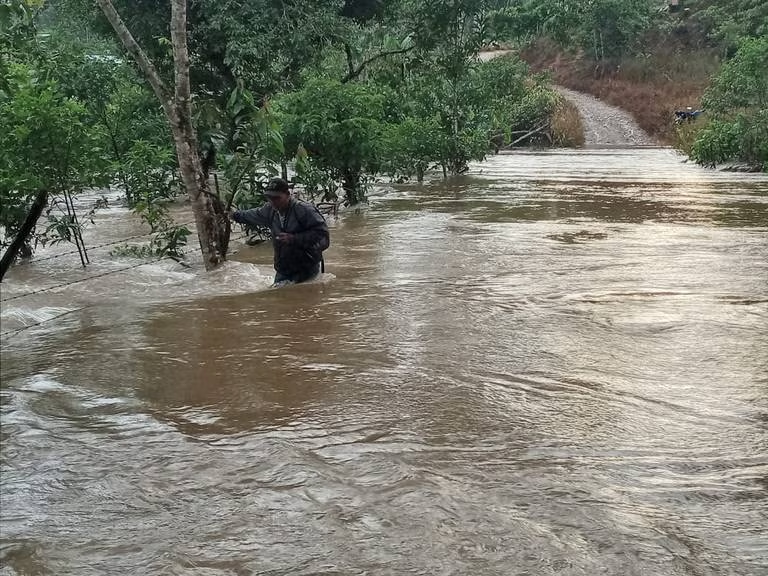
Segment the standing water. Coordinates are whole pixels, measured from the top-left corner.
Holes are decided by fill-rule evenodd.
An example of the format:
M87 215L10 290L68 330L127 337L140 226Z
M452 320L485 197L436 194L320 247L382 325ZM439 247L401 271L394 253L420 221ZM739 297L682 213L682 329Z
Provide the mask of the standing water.
M41 252L37 262L14 268L2 286L1 574L338 575L358 574L525 575L758 575L768 568L768 177L714 172L688 165L666 148L510 153L473 166L469 174L446 182L387 186L372 194L369 208L331 221L332 247L327 253L328 275L314 283L270 291L270 246L239 246L233 260L211 274L165 261L150 264L106 257L107 247L92 249L89 269L77 269L77 255ZM143 233L124 209L100 212L90 244L107 243Z

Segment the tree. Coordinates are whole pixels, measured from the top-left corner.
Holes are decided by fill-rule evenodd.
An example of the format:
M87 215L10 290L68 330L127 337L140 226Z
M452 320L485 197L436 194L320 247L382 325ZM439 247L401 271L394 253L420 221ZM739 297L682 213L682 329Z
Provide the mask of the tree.
M287 94L275 102L276 111L282 121L286 150L296 154L300 148L307 151L310 158L334 179L341 180L347 202L353 206L364 199L363 178L365 174L376 173L380 164L377 150L385 117L385 90L370 84L350 83L343 84L339 81L316 78L309 81L301 90Z
M546 34L565 46L583 48L595 61L622 56L636 42L641 39L643 31L647 29L658 3L647 0L526 0L509 10L515 19L507 24L507 31L510 35L521 37Z
M528 131L546 121L555 104L555 94L541 84L541 79L530 79L526 65L516 56L510 54L484 62L471 63L463 76L451 80L437 70L415 76L399 91L402 95L401 111L403 118L397 128L389 131L389 138L384 157L395 161L396 174L417 174L429 164L438 163L446 173L462 173L470 161L483 159L491 149L491 140L499 145L510 141L509 137L514 130ZM407 155L397 152L408 150Z
M101 169L95 134L84 121L86 113L82 104L63 95L55 83L38 80L31 69L21 63L9 67L6 88L0 92L0 133L4 134L0 142L0 224L4 228L6 237L13 237L2 260L0 280L23 247L50 199L54 208L63 207L63 216L49 210L49 224L46 234L47 240L54 240L79 238L79 226L72 203L72 196L86 186L96 183Z
M466 170L470 160L483 158L488 148L487 133L478 123L472 100L474 94L471 85L471 79L478 65L476 54L490 39L489 21L491 11L498 4L492 0L421 0L413 17L416 24L415 41L419 49L420 67L427 74L422 74L423 79L416 81L415 93L423 111L423 101L432 100L432 107L439 112L439 123L446 137L440 162L444 170L452 174L459 174Z
M582 47L588 50L593 58L600 61L610 58L622 56L633 44L639 40L643 31L649 26L651 18L652 3L647 0L596 0L592 2L583 3L581 10L581 24L580 37Z
M407 178L415 176L418 182L422 182L426 171L447 154L447 145L446 136L439 123L439 119L434 115L430 117L408 117L396 124L388 125L384 133L383 146L383 171L395 177L403 176Z
M96 0L125 48L134 59L148 80L164 111L172 132L182 181L193 208L198 235L206 269L212 269L226 259L230 228L224 205L218 196L210 192L209 185L200 157L197 135L192 117L192 96L190 86L190 62L187 41L187 0L171 0L170 32L174 66L174 91L170 91L153 64L136 41L116 10L111 0Z
M738 48L739 41L745 37L765 37L768 33L768 4L763 0L730 0L726 2L719 0L698 0L695 5L688 19L702 27L710 36L720 44L725 54L733 54Z
M80 237L80 223L75 213L72 198L85 187L102 183L107 167L99 150L98 136L89 123L84 105L68 94L47 72L44 64L47 55L37 36L36 21L42 1L10 0L0 4L0 132L3 136L0 140L0 227L3 231L2 245L7 248L0 263L0 280L18 255L31 256L38 241L75 241L84 264L87 258ZM44 213L47 217L47 227L43 233L36 231L38 220Z
M734 58L726 63L705 94L703 101L707 114L712 120L698 135L692 147L691 156L700 163L711 164L739 159L768 171L768 38L743 39Z
M725 113L732 110L751 111L768 108L768 36L759 38L749 38L742 41L738 51L733 58L724 65L706 93L703 103L707 109L717 113Z

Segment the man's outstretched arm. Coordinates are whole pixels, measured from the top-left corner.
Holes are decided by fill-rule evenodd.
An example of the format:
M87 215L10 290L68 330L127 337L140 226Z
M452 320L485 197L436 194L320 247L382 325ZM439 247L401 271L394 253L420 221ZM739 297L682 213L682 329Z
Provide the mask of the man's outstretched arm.
M234 211L231 215L232 219L237 223L258 226L271 227L272 211L272 207L266 204L258 208Z

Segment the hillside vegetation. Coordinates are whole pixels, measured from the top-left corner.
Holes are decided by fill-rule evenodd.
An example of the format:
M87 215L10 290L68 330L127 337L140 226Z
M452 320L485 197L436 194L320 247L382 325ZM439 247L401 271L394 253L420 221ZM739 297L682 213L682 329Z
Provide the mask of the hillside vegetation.
M768 3L758 0L682 0L678 3L641 0L539 0L519 2L498 24L503 30L509 43L520 48L523 58L537 71L547 71L556 83L591 94L631 112L642 127L660 141L676 145L701 164L742 163L756 169L768 170L768 115L766 100L768 93ZM675 111L687 112L690 106L691 117L685 114L676 122Z

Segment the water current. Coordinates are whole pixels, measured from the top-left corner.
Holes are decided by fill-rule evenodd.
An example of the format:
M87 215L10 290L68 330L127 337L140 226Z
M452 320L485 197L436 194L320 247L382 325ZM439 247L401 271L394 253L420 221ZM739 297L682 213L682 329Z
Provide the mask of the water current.
M0 575L531 575L768 575L768 176L710 171L687 164L664 148L575 150L496 155L455 179L417 184L384 184L372 191L368 207L332 218L326 274L315 283L271 290L271 248L235 243L231 262L209 274L193 256L191 266L111 257L107 244L145 232L135 220L117 204L98 213L86 236L92 263L82 271L70 246L43 249L32 263L13 268L2 285L0 497ZM183 205L176 217L192 220Z

